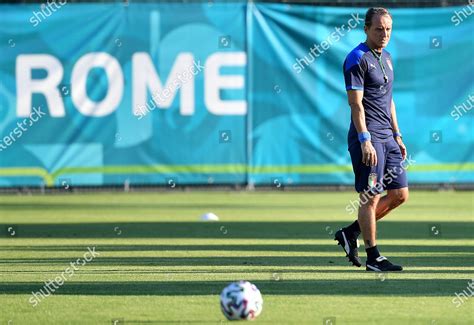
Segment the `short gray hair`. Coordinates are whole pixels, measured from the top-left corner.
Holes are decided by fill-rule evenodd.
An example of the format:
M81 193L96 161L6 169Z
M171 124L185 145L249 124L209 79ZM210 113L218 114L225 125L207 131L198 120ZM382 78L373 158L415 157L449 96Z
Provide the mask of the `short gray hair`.
M391 19L392 17L392 16L388 10L384 8L380 7L373 7L369 9L368 9L366 13L365 20L365 25L370 28L370 27L372 24L372 20L374 16L381 15L388 15Z

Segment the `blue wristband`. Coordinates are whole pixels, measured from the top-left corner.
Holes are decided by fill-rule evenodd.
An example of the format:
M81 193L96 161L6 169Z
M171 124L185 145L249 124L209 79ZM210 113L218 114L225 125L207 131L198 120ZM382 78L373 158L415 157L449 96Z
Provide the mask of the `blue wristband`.
M365 143L363 142L369 141L371 140L371 136L369 132L362 132L358 133L358 139L360 143Z
M393 137L398 137L402 138L402 134L399 132L394 132L393 135Z

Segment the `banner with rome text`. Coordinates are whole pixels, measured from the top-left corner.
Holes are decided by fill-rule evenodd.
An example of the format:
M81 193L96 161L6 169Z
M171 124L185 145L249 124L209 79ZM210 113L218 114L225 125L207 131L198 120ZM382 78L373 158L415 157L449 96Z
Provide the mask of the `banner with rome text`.
M188 184L251 184L277 186L315 184L353 184L353 177L346 139L350 118L342 73L342 64L347 53L365 39L363 28L364 9L275 4L233 3L186 3L73 4L60 1L28 5L0 5L0 186L81 186L157 184L171 187ZM468 16L466 7L393 9L393 35L387 50L392 54L395 75L394 94L399 123L411 158L406 163L410 183L474 183L474 137L472 109L474 102L474 60L474 22Z

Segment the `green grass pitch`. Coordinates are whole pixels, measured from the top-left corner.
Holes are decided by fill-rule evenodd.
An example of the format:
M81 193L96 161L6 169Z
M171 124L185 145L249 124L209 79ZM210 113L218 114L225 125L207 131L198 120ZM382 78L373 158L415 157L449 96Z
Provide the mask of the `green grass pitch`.
M34 196L0 195L0 324L114 324L226 324L219 308L219 293L231 281L244 279L255 283L263 294L264 310L255 323L275 324L474 324L473 297L466 298L458 307L453 301L456 293L471 292L466 288L474 275L474 259L473 192L412 192L408 202L378 223L378 244L383 254L406 268L402 273L376 274L351 266L340 248L333 240L333 232L355 219L355 215L347 212L345 208L357 195L347 192L188 192L171 190L167 192L143 193L104 193ZM98 256L78 269L65 283L34 307L29 301L32 293L41 290L45 282L59 276L73 262L87 251L87 247L95 247ZM203 222L198 219L204 212L213 212L221 218L219 222Z

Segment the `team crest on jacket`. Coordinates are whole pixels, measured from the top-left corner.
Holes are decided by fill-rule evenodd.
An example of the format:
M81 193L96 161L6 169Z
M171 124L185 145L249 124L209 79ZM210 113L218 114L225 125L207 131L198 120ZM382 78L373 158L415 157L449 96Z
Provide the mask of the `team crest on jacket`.
M388 59L386 59L387 64L391 71L392 70L393 72L393 67L391 61Z

